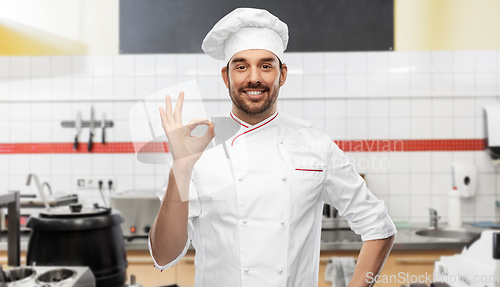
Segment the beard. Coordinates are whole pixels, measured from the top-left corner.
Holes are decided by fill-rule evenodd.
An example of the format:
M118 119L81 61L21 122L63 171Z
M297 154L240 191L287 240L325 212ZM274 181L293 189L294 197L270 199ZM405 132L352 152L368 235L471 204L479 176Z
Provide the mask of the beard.
M241 111L247 115L252 116L259 116L265 114L273 105L276 101L279 93L279 85L272 90L272 93L270 87L259 84L253 85L249 85L241 87L237 89L231 88L230 80L228 78L229 84L229 94L232 101L235 106ZM253 100L249 98L245 98L244 93L244 89L264 89L263 93L267 93L267 97L260 99Z

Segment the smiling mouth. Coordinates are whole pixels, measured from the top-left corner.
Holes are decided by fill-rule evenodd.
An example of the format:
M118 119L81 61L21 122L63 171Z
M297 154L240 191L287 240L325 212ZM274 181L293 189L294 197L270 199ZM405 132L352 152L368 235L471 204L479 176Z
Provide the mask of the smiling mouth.
M252 96L257 96L261 95L264 91L244 91L247 95Z

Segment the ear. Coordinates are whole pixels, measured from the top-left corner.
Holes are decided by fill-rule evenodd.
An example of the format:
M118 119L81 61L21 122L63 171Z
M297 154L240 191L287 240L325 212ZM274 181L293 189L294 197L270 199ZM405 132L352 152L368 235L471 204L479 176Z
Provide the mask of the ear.
M282 66L281 70L280 87L284 85L286 81L287 75L287 70L288 72L286 64L283 63Z
M229 89L229 79L228 74L227 67L223 67L221 71L221 75L224 82L227 88Z

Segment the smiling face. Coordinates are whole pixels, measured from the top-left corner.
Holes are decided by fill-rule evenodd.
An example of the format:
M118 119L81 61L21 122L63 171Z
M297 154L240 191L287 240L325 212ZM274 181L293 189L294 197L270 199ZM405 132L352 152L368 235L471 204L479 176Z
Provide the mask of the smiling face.
M228 67L224 67L221 72L233 104L232 112L240 119L250 124L255 124L268 117L276 111L277 105L276 100L278 96L280 87L285 83L287 72L287 68L284 63L280 70L280 63L277 57L269 50L246 50L236 53L228 63Z

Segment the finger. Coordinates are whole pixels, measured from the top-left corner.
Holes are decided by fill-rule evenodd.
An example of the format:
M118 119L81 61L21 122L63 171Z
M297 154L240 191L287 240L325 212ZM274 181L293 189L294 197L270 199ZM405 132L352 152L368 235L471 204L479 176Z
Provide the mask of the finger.
M215 134L215 126L211 121L210 123L206 133L201 137L204 144L206 145L214 138Z
M172 113L172 106L171 99L169 95L167 95L165 96L166 112L166 117L167 121L170 126L173 126L175 123Z
M184 92L182 91L180 91L177 102L175 107L174 118L177 124L183 125L182 124L182 112L184 97Z
M163 126L167 128L167 130L170 130L170 126L168 122L166 113L164 109L162 108L164 107L159 107L159 111L161 120Z
M205 125L209 126L210 125L210 121L206 119L193 119L186 125L191 131L195 128L200 125Z

